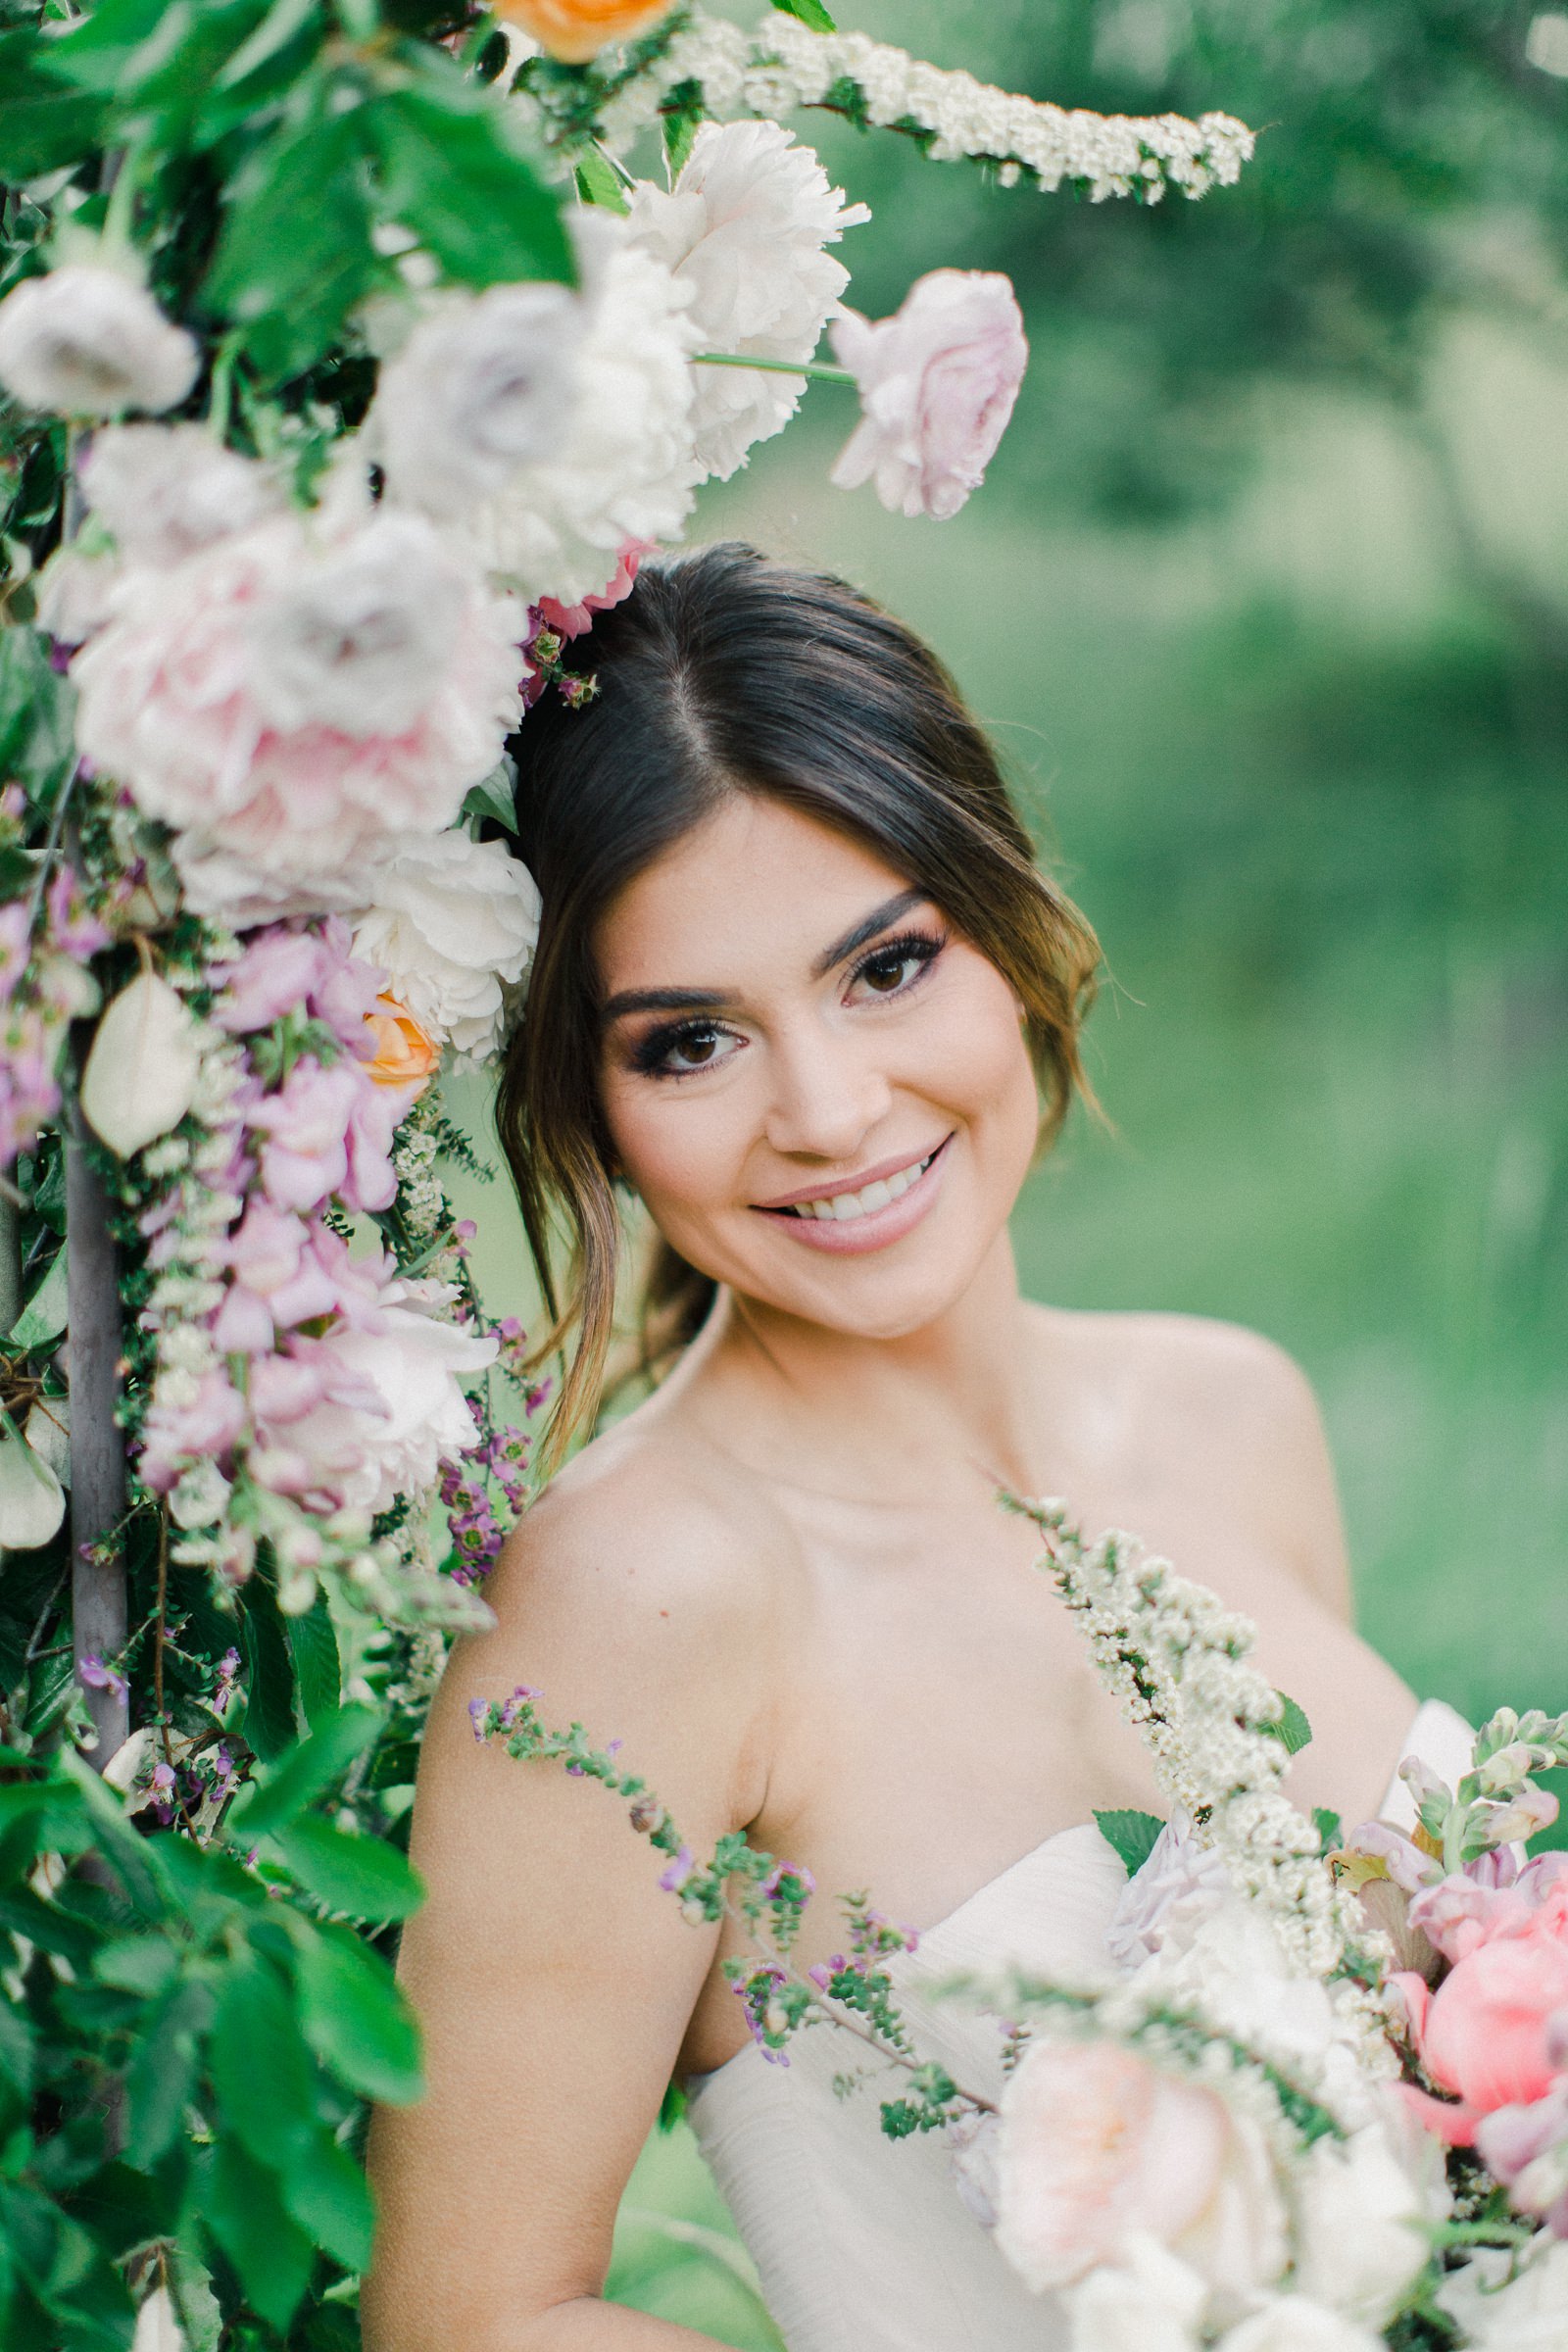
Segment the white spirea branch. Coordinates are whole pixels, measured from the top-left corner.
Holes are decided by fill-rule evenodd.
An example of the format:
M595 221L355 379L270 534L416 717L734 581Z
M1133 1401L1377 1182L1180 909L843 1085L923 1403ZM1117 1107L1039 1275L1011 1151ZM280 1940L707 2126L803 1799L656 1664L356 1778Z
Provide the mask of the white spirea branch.
M1378 2003L1342 1973L1351 1946L1366 1955L1373 1940L1320 1854L1318 1833L1282 1791L1289 1752L1269 1727L1280 1719L1280 1696L1249 1661L1256 1630L1206 1588L1180 1576L1132 1538L1112 1531L1087 1545L1059 1501L1023 1504L1045 1540L1044 1565L1087 1635L1095 1664L1149 1748L1162 1793L1191 1816L1202 1840L1218 1851L1236 1887L1265 1910L1289 1960L1306 1976L1330 1981L1336 2004L1356 2030L1370 2063L1387 2073L1392 2059Z
M858 33L818 34L776 11L752 32L694 11L689 23L639 72L625 80L607 104L597 126L603 143L617 154L661 112L671 93L691 85L709 114L724 121L746 113L776 120L794 108L825 107L872 126L894 128L916 137L932 160L978 159L996 167L1004 185L1026 177L1046 193L1070 184L1096 202L1132 195L1153 203L1171 187L1196 200L1216 185L1233 184L1253 153L1254 135L1244 122L1222 113L1205 113L1196 122L1180 116L1109 117L1041 102L983 83L966 72L941 69Z

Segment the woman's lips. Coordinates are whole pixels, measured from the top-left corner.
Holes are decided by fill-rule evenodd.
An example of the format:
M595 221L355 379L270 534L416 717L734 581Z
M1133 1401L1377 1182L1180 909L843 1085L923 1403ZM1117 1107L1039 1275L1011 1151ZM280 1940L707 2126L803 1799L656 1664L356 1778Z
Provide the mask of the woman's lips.
M852 1219L826 1220L785 1209L758 1209L804 1246L832 1254L861 1254L889 1246L910 1232L934 1203L943 1179L951 1135L935 1150L922 1173L898 1197L880 1208Z

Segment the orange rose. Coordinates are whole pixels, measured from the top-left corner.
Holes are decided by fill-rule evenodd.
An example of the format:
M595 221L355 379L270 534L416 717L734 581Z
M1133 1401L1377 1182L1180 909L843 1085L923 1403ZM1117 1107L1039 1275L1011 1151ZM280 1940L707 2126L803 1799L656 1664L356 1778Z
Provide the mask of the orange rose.
M606 45L638 36L667 13L672 0L494 0L494 14L520 26L559 61L576 64L588 62Z
M377 1008L365 1015L376 1048L375 1056L367 1065L368 1075L380 1085L402 1086L415 1082L421 1091L437 1068L441 1057L439 1047L399 1001L387 994L377 999Z

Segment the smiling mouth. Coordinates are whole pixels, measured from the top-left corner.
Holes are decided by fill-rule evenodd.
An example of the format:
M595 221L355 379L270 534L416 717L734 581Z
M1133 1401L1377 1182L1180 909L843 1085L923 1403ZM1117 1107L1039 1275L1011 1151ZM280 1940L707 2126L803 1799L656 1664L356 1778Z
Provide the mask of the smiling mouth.
M848 1223L876 1213L898 1200L922 1177L946 1148L949 1137L919 1159L890 1176L872 1182L858 1190L764 1211L771 1214L809 1221Z

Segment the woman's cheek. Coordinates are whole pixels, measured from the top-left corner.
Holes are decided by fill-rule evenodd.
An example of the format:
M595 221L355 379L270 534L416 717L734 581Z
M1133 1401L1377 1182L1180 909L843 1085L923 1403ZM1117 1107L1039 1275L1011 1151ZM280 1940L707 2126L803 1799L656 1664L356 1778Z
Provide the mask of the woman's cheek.
M606 1110L621 1174L661 1222L726 1206L732 1199L744 1157L744 1139L733 1105L727 1110L721 1094L705 1102L669 1099L680 1082L667 1080L662 1088L645 1081L607 1088Z

